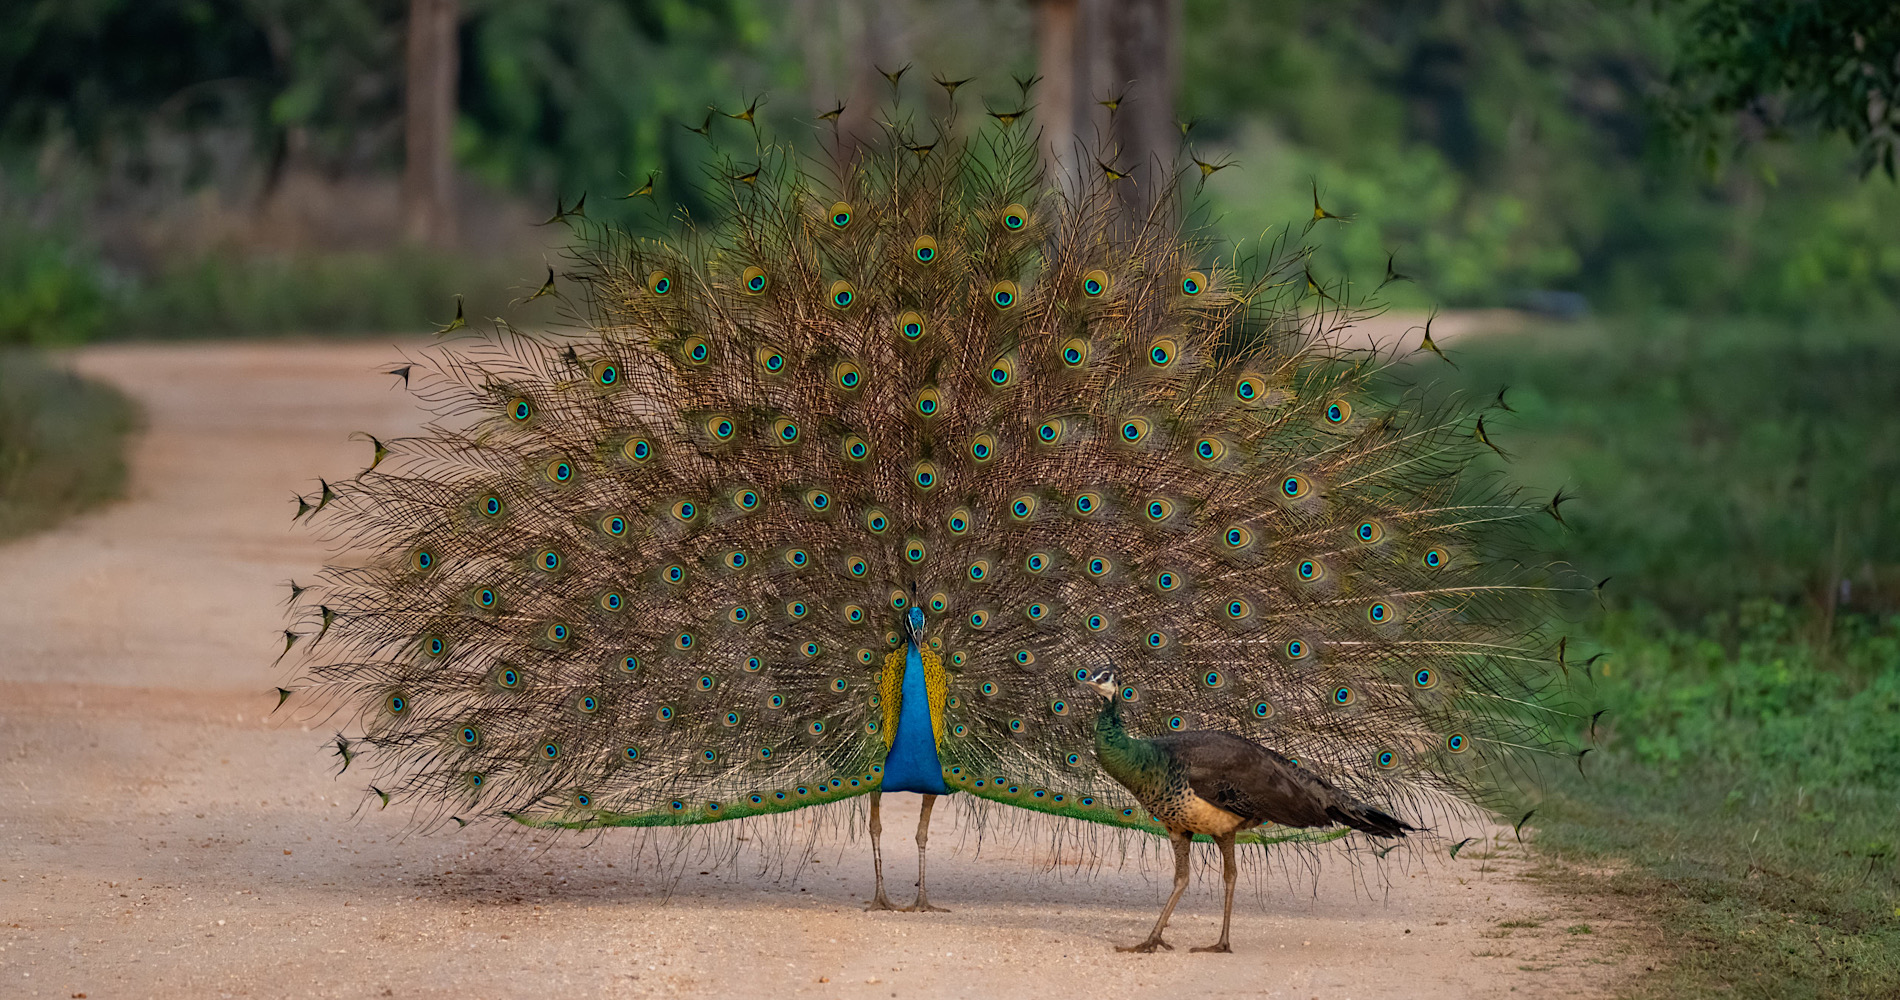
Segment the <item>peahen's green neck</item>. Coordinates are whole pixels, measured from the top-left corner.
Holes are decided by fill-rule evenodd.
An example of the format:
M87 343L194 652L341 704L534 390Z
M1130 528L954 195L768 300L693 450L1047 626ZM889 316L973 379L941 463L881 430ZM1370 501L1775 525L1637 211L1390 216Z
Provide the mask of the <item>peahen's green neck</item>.
M1140 797L1165 785L1168 766L1167 758L1153 742L1130 735L1124 725L1119 710L1119 699L1111 695L1096 718L1095 729L1095 747L1099 762L1108 774Z

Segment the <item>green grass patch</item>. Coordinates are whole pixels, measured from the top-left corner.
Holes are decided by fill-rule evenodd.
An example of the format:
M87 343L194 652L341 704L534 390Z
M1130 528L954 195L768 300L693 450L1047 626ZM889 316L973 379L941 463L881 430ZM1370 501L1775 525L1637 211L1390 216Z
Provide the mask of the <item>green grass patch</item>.
M1716 629L1678 632L1630 615L1613 616L1601 634L1611 652L1594 687L1595 704L1610 709L1600 720L1586 780L1567 772L1539 807L1540 848L1587 874L1567 873L1558 884L1612 900L1615 908L1653 922L1668 960L1627 990L1635 997L1888 998L1900 995L1900 631L1900 620L1843 619L1831 644L1814 642L1812 621L1763 601ZM1732 647L1710 635L1740 636Z
M1470 344L1439 377L1487 401L1504 384L1514 412L1492 411L1486 422L1492 438L1515 456L1513 474L1547 491L1563 486L1579 498L1565 507L1561 554L1591 578L1611 577L1604 613L1577 623L1571 644L1576 743L1594 748L1579 769L1557 762L1536 813L1540 848L1563 864L1554 885L1609 902L1608 910L1649 924L1661 960L1623 988L1630 997L1888 998L1900 993L1900 589L1900 339L1878 326L1799 330L1753 321L1592 322Z
M124 447L137 418L132 403L111 387L82 378L31 353L0 349L0 540L47 528L66 516L119 495L125 479Z

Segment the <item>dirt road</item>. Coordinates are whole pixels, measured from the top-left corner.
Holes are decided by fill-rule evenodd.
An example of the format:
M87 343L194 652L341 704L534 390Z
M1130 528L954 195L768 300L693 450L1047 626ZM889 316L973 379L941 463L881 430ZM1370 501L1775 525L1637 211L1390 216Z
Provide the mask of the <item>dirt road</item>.
M0 550L0 997L514 997L581 996L1039 997L1218 994L1237 997L1422 998L1597 996L1642 963L1624 929L1516 878L1512 838L1385 873L1390 887L1332 865L1294 890L1275 875L1239 902L1231 957L1185 953L1218 935L1219 902L1203 872L1168 935L1182 950L1148 957L1111 951L1145 933L1168 884L1162 867L1133 863L1084 878L1045 872L1029 848L976 844L942 813L933 834L931 894L950 914L860 913L872 881L866 841L833 839L793 879L760 877L751 866L690 865L673 887L634 857L635 833L612 830L590 845L481 828L406 838L398 811L355 813L364 793L354 774L337 781L324 736L270 716L283 580L309 574L325 553L290 521L292 494L360 469L370 452L348 432L403 433L419 415L383 369L399 352L387 344L246 344L108 346L77 355L80 370L119 385L141 402L149 425L134 450L128 499ZM896 896L908 896L916 796L887 799L886 842Z

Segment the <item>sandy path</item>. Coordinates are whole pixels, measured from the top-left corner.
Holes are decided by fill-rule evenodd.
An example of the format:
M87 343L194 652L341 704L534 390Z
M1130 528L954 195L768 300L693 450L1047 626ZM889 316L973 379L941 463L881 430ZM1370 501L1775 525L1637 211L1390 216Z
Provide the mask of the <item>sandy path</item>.
M973 847L944 816L933 836L932 894L951 914L860 913L871 879L866 841L832 841L794 881L760 877L749 866L690 865L670 896L651 868L634 865L633 831L611 831L590 847L479 828L405 840L395 809L353 818L361 783L333 780L323 735L268 718L283 579L308 574L324 554L289 522L291 493L362 467L369 446L346 440L350 430L402 433L417 423L409 398L375 371L398 353L388 345L207 344L120 346L84 351L78 367L124 387L144 404L150 427L136 447L129 500L0 551L0 997L559 996L1063 997L1191 987L1224 995L1301 998L1595 996L1637 961L1613 926L1512 876L1514 849L1469 847L1457 861L1389 871L1390 890L1357 890L1349 872L1327 869L1316 892L1270 878L1264 895L1242 893L1231 956L1114 954L1108 946L1144 934L1167 884L1161 869L1136 863L1085 879L1044 873L1027 848ZM891 796L886 841L898 896L908 891L916 796ZM1170 938L1185 947L1217 935L1219 899L1196 888L1177 915Z

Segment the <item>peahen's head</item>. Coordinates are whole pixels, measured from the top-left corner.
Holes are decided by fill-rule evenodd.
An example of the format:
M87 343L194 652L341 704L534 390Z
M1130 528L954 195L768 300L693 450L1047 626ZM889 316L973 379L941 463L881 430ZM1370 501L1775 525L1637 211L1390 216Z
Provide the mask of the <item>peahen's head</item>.
M1083 683L1094 690L1105 698L1113 699L1118 688L1114 667L1110 666L1096 671Z

